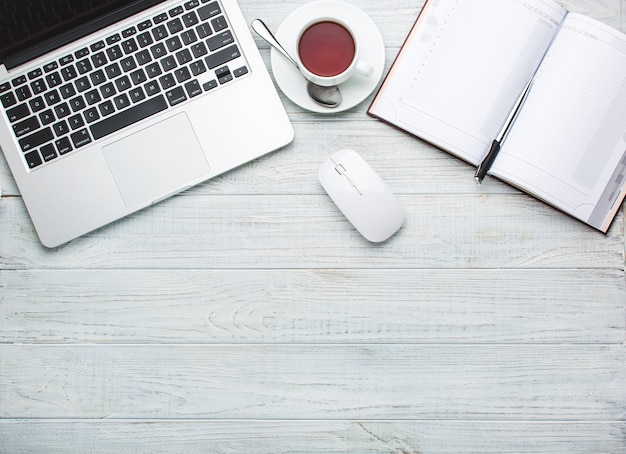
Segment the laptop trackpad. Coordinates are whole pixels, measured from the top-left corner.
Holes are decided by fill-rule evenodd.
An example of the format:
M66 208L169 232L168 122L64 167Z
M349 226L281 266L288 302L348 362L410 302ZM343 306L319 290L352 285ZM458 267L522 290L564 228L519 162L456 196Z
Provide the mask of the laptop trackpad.
M207 173L210 168L186 113L181 113L104 147L103 152L126 205L133 206L156 200L189 186L193 180Z

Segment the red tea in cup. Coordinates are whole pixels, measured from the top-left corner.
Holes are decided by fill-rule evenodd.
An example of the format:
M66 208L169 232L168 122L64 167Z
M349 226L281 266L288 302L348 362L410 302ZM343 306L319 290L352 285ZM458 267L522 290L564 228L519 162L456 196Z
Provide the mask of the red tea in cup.
M356 48L354 40L351 34L344 26L332 21L320 21L309 26L301 35L298 44L298 52L301 62L311 73L324 77L331 77L339 75L349 68L355 57Z

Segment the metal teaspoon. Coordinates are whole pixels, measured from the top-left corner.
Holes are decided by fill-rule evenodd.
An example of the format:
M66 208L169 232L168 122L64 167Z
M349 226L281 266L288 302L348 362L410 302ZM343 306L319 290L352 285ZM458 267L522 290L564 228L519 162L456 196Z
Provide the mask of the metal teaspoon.
M307 80L307 91L310 97L318 103L324 106L332 108L338 106L342 100L342 96L338 86L322 87ZM298 64L287 52L278 41L264 22L259 19L254 19L251 24L256 33L284 56L291 63L300 71Z

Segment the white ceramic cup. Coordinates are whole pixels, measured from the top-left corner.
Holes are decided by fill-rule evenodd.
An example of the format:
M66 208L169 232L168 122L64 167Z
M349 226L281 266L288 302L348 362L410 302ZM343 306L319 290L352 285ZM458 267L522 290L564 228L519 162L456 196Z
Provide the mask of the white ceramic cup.
M301 71L305 78L317 85L324 86L333 86L338 85L346 81L355 75L366 77L372 76L374 69L372 65L359 58L359 43L351 27L343 21L337 18L325 16L319 16L309 21L300 31L297 38L295 57ZM344 28L351 36L354 47L354 54L350 63L345 70L333 75L321 75L311 71L303 61L300 55L300 46L301 40L305 32L315 24L329 22L337 24Z

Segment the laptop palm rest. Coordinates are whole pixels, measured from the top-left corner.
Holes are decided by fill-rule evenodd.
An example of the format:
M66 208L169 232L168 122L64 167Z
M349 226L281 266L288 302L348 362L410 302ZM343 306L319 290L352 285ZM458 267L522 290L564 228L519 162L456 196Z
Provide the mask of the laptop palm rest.
M125 204L130 207L155 201L188 186L199 177L209 172L210 167L186 113L176 115L104 147L103 152Z

